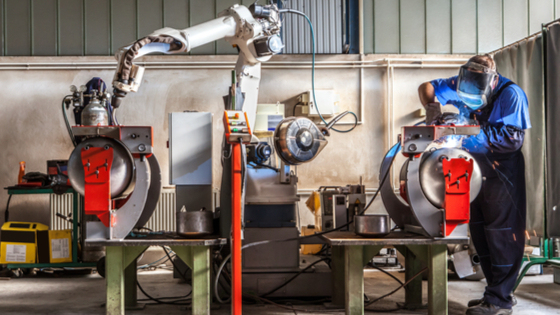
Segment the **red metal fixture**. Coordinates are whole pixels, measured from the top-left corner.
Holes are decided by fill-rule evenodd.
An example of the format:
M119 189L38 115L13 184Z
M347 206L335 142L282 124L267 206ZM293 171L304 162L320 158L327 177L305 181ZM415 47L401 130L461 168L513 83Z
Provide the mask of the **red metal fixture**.
M85 188L84 209L86 215L96 215L106 227L113 226L110 213L112 204L111 199L110 174L113 158L113 148L109 147L103 148L99 147L83 148L81 154L84 168Z
M474 164L473 160L467 160L460 158L455 158L450 160L444 159L442 160L443 173L445 177L445 202L444 206L445 212L445 226L444 228L445 236L449 236L459 224L465 224L469 222L470 212L470 182Z

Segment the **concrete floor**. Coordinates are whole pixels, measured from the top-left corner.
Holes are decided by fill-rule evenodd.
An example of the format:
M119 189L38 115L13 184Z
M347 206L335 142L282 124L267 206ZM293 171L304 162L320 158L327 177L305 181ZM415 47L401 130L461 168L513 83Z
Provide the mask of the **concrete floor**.
M0 281L0 314L104 314L105 280L95 273L90 275L68 275L56 276L46 275L28 276L23 278ZM560 314L560 286L554 284L550 268L545 268L545 275L526 277L516 294L519 302L514 313L528 315ZM139 272L138 280L147 292L155 297L182 295L189 292L190 286L172 278L171 272L166 270ZM485 285L484 281L473 282L469 281L449 280L449 315L465 314L467 300L480 297ZM378 272L366 272L365 291L370 298L375 298L392 290L398 286L392 279ZM191 314L184 307L173 305L147 305L144 310L127 311L127 314L147 315L152 314ZM271 305L244 305L244 314L302 314L305 312L287 310ZM373 305L376 309L395 309L396 303L404 300L404 291L400 291ZM297 309L313 310L313 314L344 314L344 312L329 312L319 305L296 305ZM414 311L383 312L375 314L427 314L426 310ZM229 306L225 305L218 309L212 310L212 314L229 314ZM404 273L393 272L399 279L404 279ZM424 298L427 299L427 283L424 281ZM139 291L137 298L141 299L145 297Z

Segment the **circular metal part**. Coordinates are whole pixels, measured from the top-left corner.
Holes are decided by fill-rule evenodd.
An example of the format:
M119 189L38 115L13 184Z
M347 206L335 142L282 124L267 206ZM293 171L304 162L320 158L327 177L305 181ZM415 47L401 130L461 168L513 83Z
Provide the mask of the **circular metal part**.
M113 148L113 159L112 163L110 184L111 190L111 198L116 198L130 194L134 188L134 179L135 169L133 157L130 152L123 143L115 139L104 137L94 137L82 141L74 150L71 154L68 161L68 176L73 189L83 196L85 193L84 166L88 161L83 161L81 155L82 149L87 150L92 147L107 148Z
M181 212L176 212L176 231L179 235L192 237L197 236L211 235L213 232L213 211L203 210L205 211Z
M277 154L286 164L293 165L297 165L308 162L314 159L325 146L328 142L317 126L310 119L299 117L289 117L280 122L275 131L274 140Z
M442 163L442 159L450 159L459 158L474 159L469 153L463 150L455 148L442 148L432 152L428 152L424 154L420 167L420 179L421 187L427 199L435 206L439 208L443 208L445 196L445 178L443 174ZM480 191L482 184L482 174L477 162L475 160L473 167L473 173L470 179L470 201L472 202L476 198Z
M355 229L355 234L366 237L384 237L390 233L390 229L389 225L390 221L389 215L374 214L372 215L362 215L354 217Z

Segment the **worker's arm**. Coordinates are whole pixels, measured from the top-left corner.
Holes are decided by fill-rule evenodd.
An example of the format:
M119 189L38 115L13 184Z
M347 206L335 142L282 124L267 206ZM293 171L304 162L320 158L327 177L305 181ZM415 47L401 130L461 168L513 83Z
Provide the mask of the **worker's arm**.
M523 146L525 131L517 127L510 125L505 125L501 124L495 125L487 123L481 126L481 132L476 136L472 136L466 139L463 143L463 147L467 149L469 152L478 153L485 153L489 152L502 153L510 153L518 151Z
M484 121L480 123L481 127L480 135L468 137L462 145L468 150L472 152L479 153L493 152L500 153L511 153L520 150L523 144L525 133L522 122L523 118L522 112L527 110L528 107L526 97L512 88L507 88L499 98L499 107L494 109L501 113L501 118L496 122L490 122Z
M425 82L419 86L418 91L419 96L421 103L425 108L427 104L436 102L436 96L434 86L430 83L432 82Z

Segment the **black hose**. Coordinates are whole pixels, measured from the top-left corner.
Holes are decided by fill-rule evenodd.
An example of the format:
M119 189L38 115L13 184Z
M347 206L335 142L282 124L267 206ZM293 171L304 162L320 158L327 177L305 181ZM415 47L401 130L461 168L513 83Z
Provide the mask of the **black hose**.
M63 115L68 133L72 142L75 148L77 145L77 144L70 125L66 112L65 105L65 101L68 97L72 97L72 95L68 95L64 97L62 101L62 109Z

